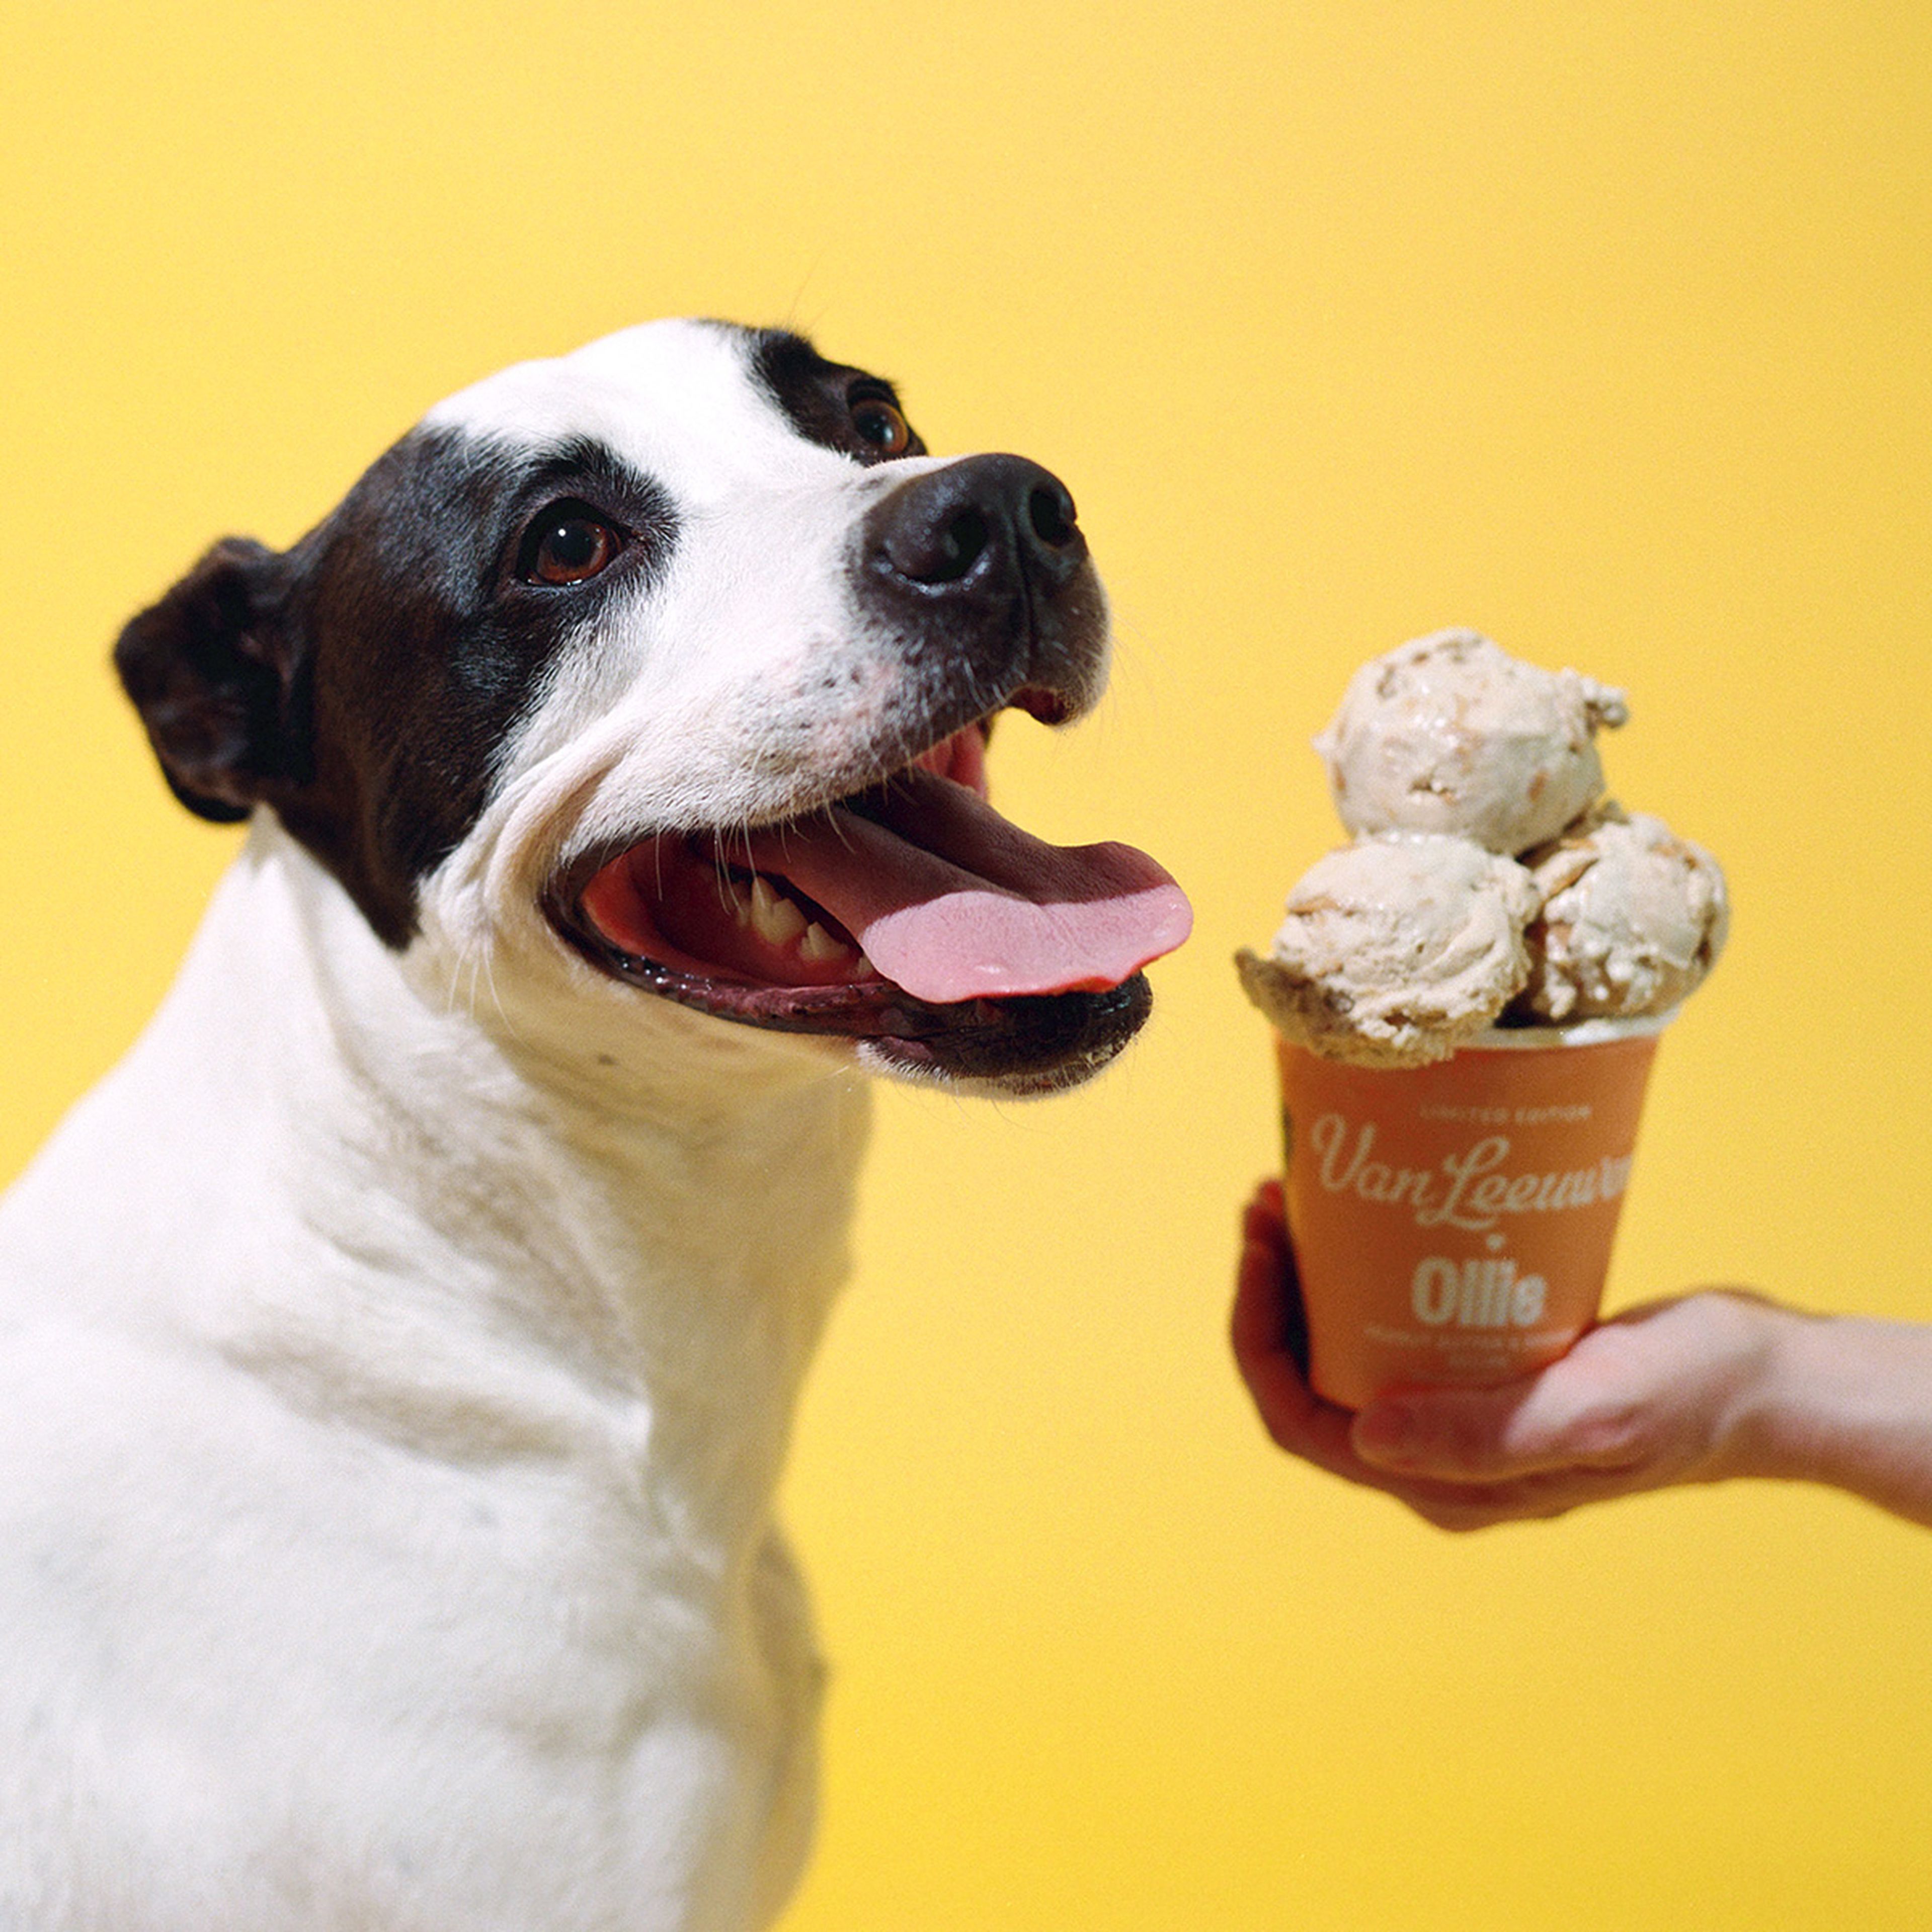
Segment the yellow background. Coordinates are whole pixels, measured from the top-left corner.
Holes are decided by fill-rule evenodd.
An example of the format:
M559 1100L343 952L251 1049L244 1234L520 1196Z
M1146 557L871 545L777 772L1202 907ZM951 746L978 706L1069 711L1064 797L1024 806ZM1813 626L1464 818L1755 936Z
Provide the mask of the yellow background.
M820 1853L787 1932L1762 1928L1912 1928L1932 1922L1932 1538L1837 1496L1734 1486L1458 1540L1269 1450L1238 1393L1220 1338L1237 1202L1276 1150L1266 1038L1228 967L1334 832L1309 738L1359 658L1449 622L1631 688L1635 719L1608 747L1613 784L1726 860L1738 908L1731 955L1664 1049L1613 1286L1617 1298L1732 1277L1812 1304L1930 1318L1928 855L1932 14L1881 0L914 5L6 3L0 10L0 1170L9 1173L140 1024L233 842L167 801L103 668L117 625L224 530L290 541L430 401L483 372L658 313L705 312L806 326L833 353L895 374L935 450L1019 448L1070 482L1117 602L1120 666L1102 718L1063 738L1015 721L997 748L1001 802L1051 836L1130 838L1162 856L1197 898L1198 938L1157 974L1156 1022L1100 1088L1030 1108L890 1096L866 1197L860 1270L812 1385L788 1494L836 1663Z

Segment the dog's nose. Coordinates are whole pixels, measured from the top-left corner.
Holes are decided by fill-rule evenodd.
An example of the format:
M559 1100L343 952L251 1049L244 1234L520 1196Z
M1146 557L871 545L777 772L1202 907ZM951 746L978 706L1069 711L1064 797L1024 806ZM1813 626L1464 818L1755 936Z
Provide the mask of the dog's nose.
M1105 597L1066 486L1040 465L1014 454L966 457L898 482L865 513L854 561L859 602L869 614L886 620L910 674L930 688L933 716L967 722L1001 701L1017 704L1045 722L1062 722L1089 710L1104 683L1107 630Z
M1017 455L994 454L964 458L910 480L880 504L870 521L875 556L901 579L944 596L950 586L969 590L982 580L1004 578L1013 566L1049 594L1070 580L1086 562L1088 553L1071 495L1060 480L1041 466Z

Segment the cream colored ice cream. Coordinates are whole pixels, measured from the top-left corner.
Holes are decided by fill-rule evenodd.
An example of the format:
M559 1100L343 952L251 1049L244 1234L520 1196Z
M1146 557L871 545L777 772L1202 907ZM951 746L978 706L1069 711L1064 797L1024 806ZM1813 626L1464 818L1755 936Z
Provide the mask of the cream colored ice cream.
M1244 988L1285 1038L1324 1057L1374 1067L1416 1066L1447 1058L1487 1027L1547 1027L1666 1013L1702 982L1725 940L1729 915L1723 877L1713 859L1651 817L1626 814L1607 800L1594 734L1628 717L1623 694L1568 670L1552 674L1511 658L1480 633L1458 628L1414 639L1362 668L1316 747L1326 762L1337 808L1356 840L1318 861L1295 887L1268 956L1237 956Z
M1531 963L1523 934L1540 902L1528 872L1510 859L1493 854L1465 838L1438 835L1398 834L1361 840L1318 860L1295 887L1267 958L1244 950L1237 963L1248 994L1284 1036L1319 1052L1369 1065L1404 1067L1442 1059L1493 1022L1528 982Z
M1514 854L1554 837L1601 796L1605 782L1594 737L1599 727L1621 725L1628 715L1622 694L1568 670L1552 673L1510 657L1491 640L1471 629L1448 629L1412 640L1364 666L1350 682L1334 720L1315 742L1327 766L1336 810L1348 830L1358 835L1399 830L1461 835L1498 854Z
M1728 927L1728 900L1722 873L1709 854L1646 814L1624 815L1612 806L1526 856L1540 907L1527 932L1533 964L1517 1006L1522 1015L1551 1022L1658 1012L1676 1005L1701 982L1724 944Z

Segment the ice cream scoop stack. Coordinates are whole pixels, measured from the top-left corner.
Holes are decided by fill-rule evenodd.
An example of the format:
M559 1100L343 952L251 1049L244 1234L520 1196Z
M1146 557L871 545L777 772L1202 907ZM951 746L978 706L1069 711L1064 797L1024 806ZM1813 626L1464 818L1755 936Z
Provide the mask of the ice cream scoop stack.
M1244 988L1286 1038L1325 1057L1370 1067L1414 1066L1443 1060L1490 1026L1550 1026L1666 1012L1698 986L1721 950L1729 926L1725 883L1714 860L1651 816L1626 814L1607 799L1595 734L1628 720L1624 693L1569 670L1550 672L1511 657L1486 635L1459 628L1414 638L1364 666L1351 680L1334 718L1316 740L1339 814L1355 841L1322 857L1294 889L1269 953L1237 956Z

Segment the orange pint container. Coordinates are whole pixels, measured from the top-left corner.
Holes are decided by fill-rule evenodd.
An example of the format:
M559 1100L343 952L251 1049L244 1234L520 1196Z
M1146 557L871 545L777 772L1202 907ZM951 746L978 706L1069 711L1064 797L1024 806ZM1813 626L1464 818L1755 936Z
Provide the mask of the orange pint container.
M1645 1088L1663 1020L1490 1032L1446 1061L1408 1071L1368 1070L1324 1058L1278 1039L1286 1147L1286 1206L1307 1321L1310 1381L1319 1395L1352 1409L1401 1384L1494 1385L1558 1358L1596 1318L1634 1148Z

